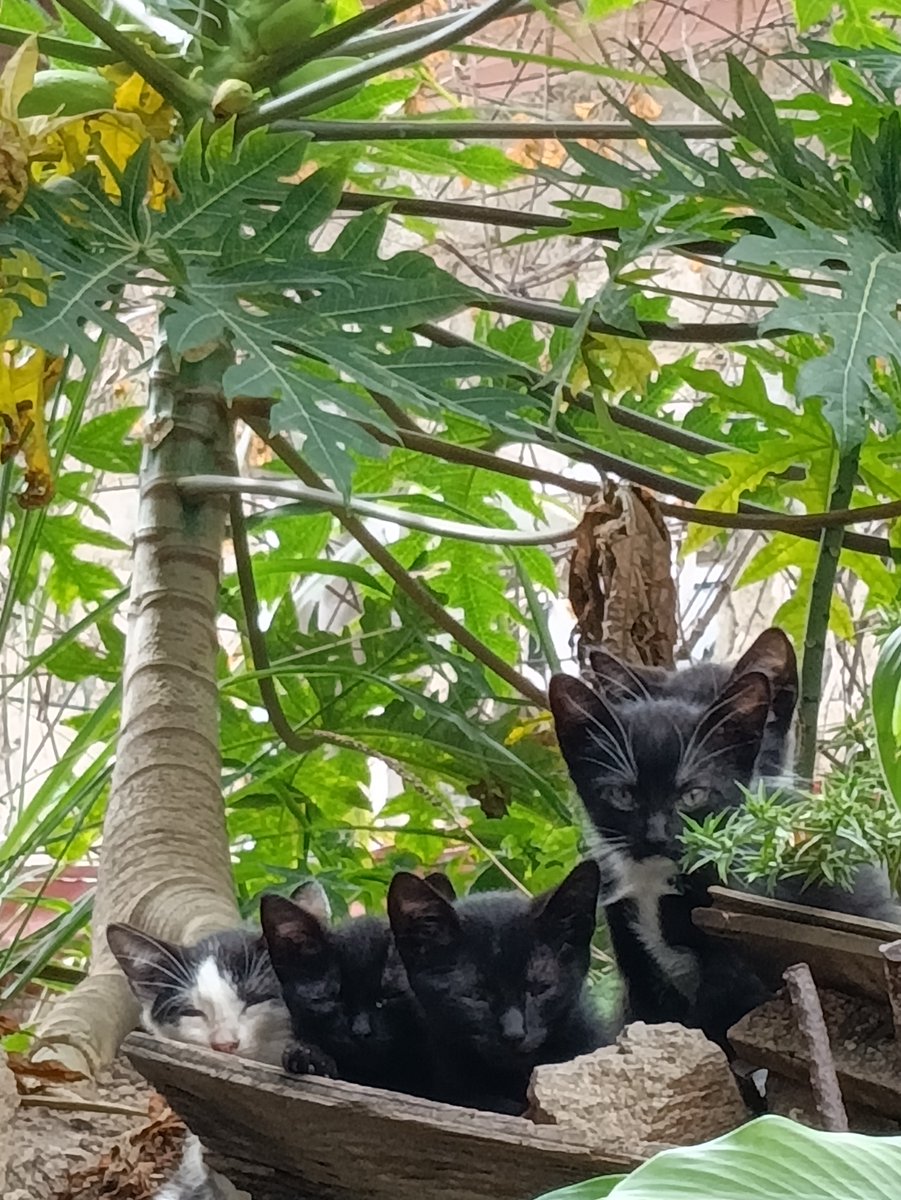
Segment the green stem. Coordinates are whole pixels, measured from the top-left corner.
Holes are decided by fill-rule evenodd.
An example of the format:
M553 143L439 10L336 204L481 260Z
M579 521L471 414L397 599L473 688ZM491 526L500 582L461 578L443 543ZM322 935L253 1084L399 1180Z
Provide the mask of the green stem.
M117 61L117 56L109 51L106 47L91 45L62 38L46 35L37 35L38 50L45 56L89 66L107 66ZM31 31L0 24L0 44L16 47L22 44L32 35Z
M358 65L336 72L323 80L307 84L249 111L240 124L246 129L270 124L273 120L300 115L313 104L320 104L349 88L361 85L373 77L419 61L427 55L454 44L467 35L502 17L516 4L518 0L490 0L486 5L463 14L445 29L414 38L400 48L379 54ZM70 4L76 0L65 0ZM81 4L86 0L77 0Z
M534 631L547 665L553 673L558 673L563 669L556 651L547 618L547 614L539 599L528 571L522 561L522 557L514 551L511 555L513 559L519 580L533 621Z
M845 539L844 526L827 528L821 535L819 553L812 583L805 633L800 680L798 774L802 779L812 780L815 770L819 707L821 697L823 668L832 597L841 550ZM848 509L856 479L860 450L859 445L843 453L839 459L829 507L830 511Z
M279 122L273 127L276 131L308 133L317 140L331 142L373 142L390 140L475 139L496 140L534 138L559 139L636 140L641 136L635 128L623 122L603 123L573 122L523 122L486 120L444 120L433 116L419 119L363 121L319 120L298 118ZM669 124L658 127L660 132L676 133L687 139L712 140L730 135L722 126L690 124Z
M131 67L187 118L206 105L206 92L196 85L184 79L107 20L86 0L57 0L58 5L67 11Z
M254 89L271 84L273 80L281 79L309 61L323 56L345 43L351 38L368 31L380 23L417 5L421 0L385 0L385 2L306 40L300 44L287 43L284 47L256 62L243 73L238 72L239 77L246 79ZM415 30L415 24L402 29L407 40Z

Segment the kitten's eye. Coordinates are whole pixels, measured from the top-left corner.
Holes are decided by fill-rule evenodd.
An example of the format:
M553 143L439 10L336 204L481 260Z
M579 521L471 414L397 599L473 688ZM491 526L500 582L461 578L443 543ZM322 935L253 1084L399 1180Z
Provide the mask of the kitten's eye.
M632 807L633 801L632 791L628 788L623 786L610 786L603 789L601 793L602 800L615 808L622 810L627 810Z
M375 1002L374 1007L377 1010L381 1010L385 1005L385 1000L381 999Z
M688 810L696 809L707 803L709 796L709 789L702 787L693 787L684 790L681 794L680 799L681 808Z
M204 1014L199 1010L195 1008L185 1008L181 1010L181 1017L203 1017Z

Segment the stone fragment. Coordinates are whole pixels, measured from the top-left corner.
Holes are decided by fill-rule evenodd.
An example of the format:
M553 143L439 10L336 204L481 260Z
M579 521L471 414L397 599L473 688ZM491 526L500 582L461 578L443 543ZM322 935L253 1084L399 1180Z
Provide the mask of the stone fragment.
M577 1136L590 1149L621 1145L635 1151L645 1151L665 1145L692 1145L717 1137L743 1123L749 1116L724 1053L700 1032L675 1024L649 1025L639 1021L627 1027L614 1044L566 1063L540 1066L532 1073L529 1117L537 1123L552 1124Z

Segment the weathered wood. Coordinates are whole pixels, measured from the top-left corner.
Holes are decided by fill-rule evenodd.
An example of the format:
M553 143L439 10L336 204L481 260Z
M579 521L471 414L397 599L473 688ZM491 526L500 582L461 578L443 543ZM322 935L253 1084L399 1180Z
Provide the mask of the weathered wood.
M697 909L693 914L694 923L707 933L741 942L742 953L768 984L777 989L784 969L802 960L809 965L818 987L834 988L878 1000L885 1000L886 989L880 944L898 937L899 928L892 924L712 887L713 907Z
M590 1152L562 1132L512 1117L488 1114L326 1079L289 1077L274 1068L135 1033L122 1047L135 1067L158 1088L209 1149L211 1165L259 1200L423 1200L440 1195L441 1200L530 1200L546 1191L595 1176L629 1171L640 1163L640 1157L623 1148L611 1147L609 1153Z
M841 993L820 989L820 998L839 1082L844 1097L895 1120L901 1120L901 1047L896 1043L890 1011L886 1003L877 1004ZM789 999L781 996L750 1013L729 1031L729 1040L742 1059L792 1080L804 1081L808 1079L810 1062L804 1040L799 1032Z

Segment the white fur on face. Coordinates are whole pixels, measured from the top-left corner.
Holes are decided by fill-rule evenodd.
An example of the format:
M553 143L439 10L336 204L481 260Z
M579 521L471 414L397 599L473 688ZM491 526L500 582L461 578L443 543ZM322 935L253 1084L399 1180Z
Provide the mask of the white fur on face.
M185 995L185 1007L196 1010L195 1014L184 1013L162 1026L153 1021L148 1006L144 1012L144 1024L152 1033L185 1043L208 1047L235 1046L233 1053L246 1058L279 1065L283 1051L291 1036L290 1018L286 1008L279 998L247 1006L240 997L233 980L224 973L214 957L210 956L201 962Z

